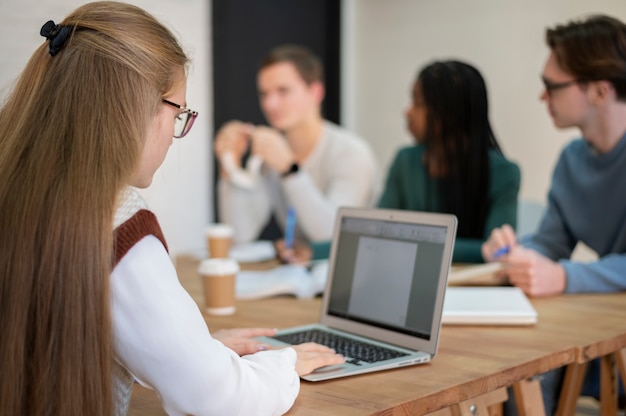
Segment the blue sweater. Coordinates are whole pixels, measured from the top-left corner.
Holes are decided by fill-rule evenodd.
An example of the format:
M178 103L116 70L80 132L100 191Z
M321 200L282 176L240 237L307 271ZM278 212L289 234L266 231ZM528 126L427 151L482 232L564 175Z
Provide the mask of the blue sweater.
M606 292L626 290L626 133L610 153L598 155L584 139L575 140L565 147L561 154L554 171L548 198L548 206L537 232L527 246L562 264L566 274L566 293L595 292ZM597 252L600 260L590 263L575 262L568 259L579 240Z

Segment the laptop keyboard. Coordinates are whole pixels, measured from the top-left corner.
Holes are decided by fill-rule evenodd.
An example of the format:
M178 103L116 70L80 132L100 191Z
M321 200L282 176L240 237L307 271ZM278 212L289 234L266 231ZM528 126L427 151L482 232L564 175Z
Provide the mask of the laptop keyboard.
M370 363L387 360L408 355L402 352L387 348L362 342L357 340L317 329L313 329L281 335L274 336L273 338L289 344L296 345L308 342L313 342L327 346L334 349L337 353L346 357L346 361L350 363L359 365L363 362Z

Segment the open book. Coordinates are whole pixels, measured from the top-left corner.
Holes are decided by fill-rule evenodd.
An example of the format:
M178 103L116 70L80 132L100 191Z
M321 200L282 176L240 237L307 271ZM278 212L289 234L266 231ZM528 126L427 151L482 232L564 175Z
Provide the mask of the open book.
M452 266L448 278L448 286L461 285L501 285L506 283L506 279L497 275L498 271L502 270L503 266L502 263L497 262L458 266Z
M237 274L236 281L236 295L237 299L254 299L282 295L291 295L300 298L311 298L322 293L326 283L328 271L328 261L315 262L312 266L296 265L282 265L272 269L263 271L241 271Z

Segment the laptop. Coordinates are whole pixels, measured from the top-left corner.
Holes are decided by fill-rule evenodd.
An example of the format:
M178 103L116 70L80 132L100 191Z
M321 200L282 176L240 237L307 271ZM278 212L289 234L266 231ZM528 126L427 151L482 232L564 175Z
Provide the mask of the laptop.
M346 363L321 368L301 378L310 381L319 381L428 362L436 355L441 325L442 313L457 224L455 215L381 209L341 207L338 211L334 227L327 279L324 291L319 323L281 330L273 337L261 337L263 341L276 346L292 345L312 341L330 346L346 357Z

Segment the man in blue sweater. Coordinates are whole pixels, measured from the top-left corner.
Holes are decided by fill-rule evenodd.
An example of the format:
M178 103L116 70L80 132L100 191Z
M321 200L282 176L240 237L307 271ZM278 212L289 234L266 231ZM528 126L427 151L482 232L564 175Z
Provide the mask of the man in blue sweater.
M530 296L549 296L565 293L626 291L626 200L623 196L626 190L626 25L617 19L605 16L595 16L583 21L577 21L546 30L546 41L551 50L543 71L542 77L545 89L541 97L557 128L578 127L583 137L572 141L562 152L555 168L549 193L547 211L536 234L524 245L519 244L511 227L504 226L493 231L488 241L483 244L482 253L485 261L503 261L510 282L524 290ZM555 411L563 375L563 368L543 375L542 386L546 414L551 415ZM598 254L599 259L589 264L569 260L577 242L583 242ZM591 363L583 389L583 395L597 395L598 383L597 363Z

